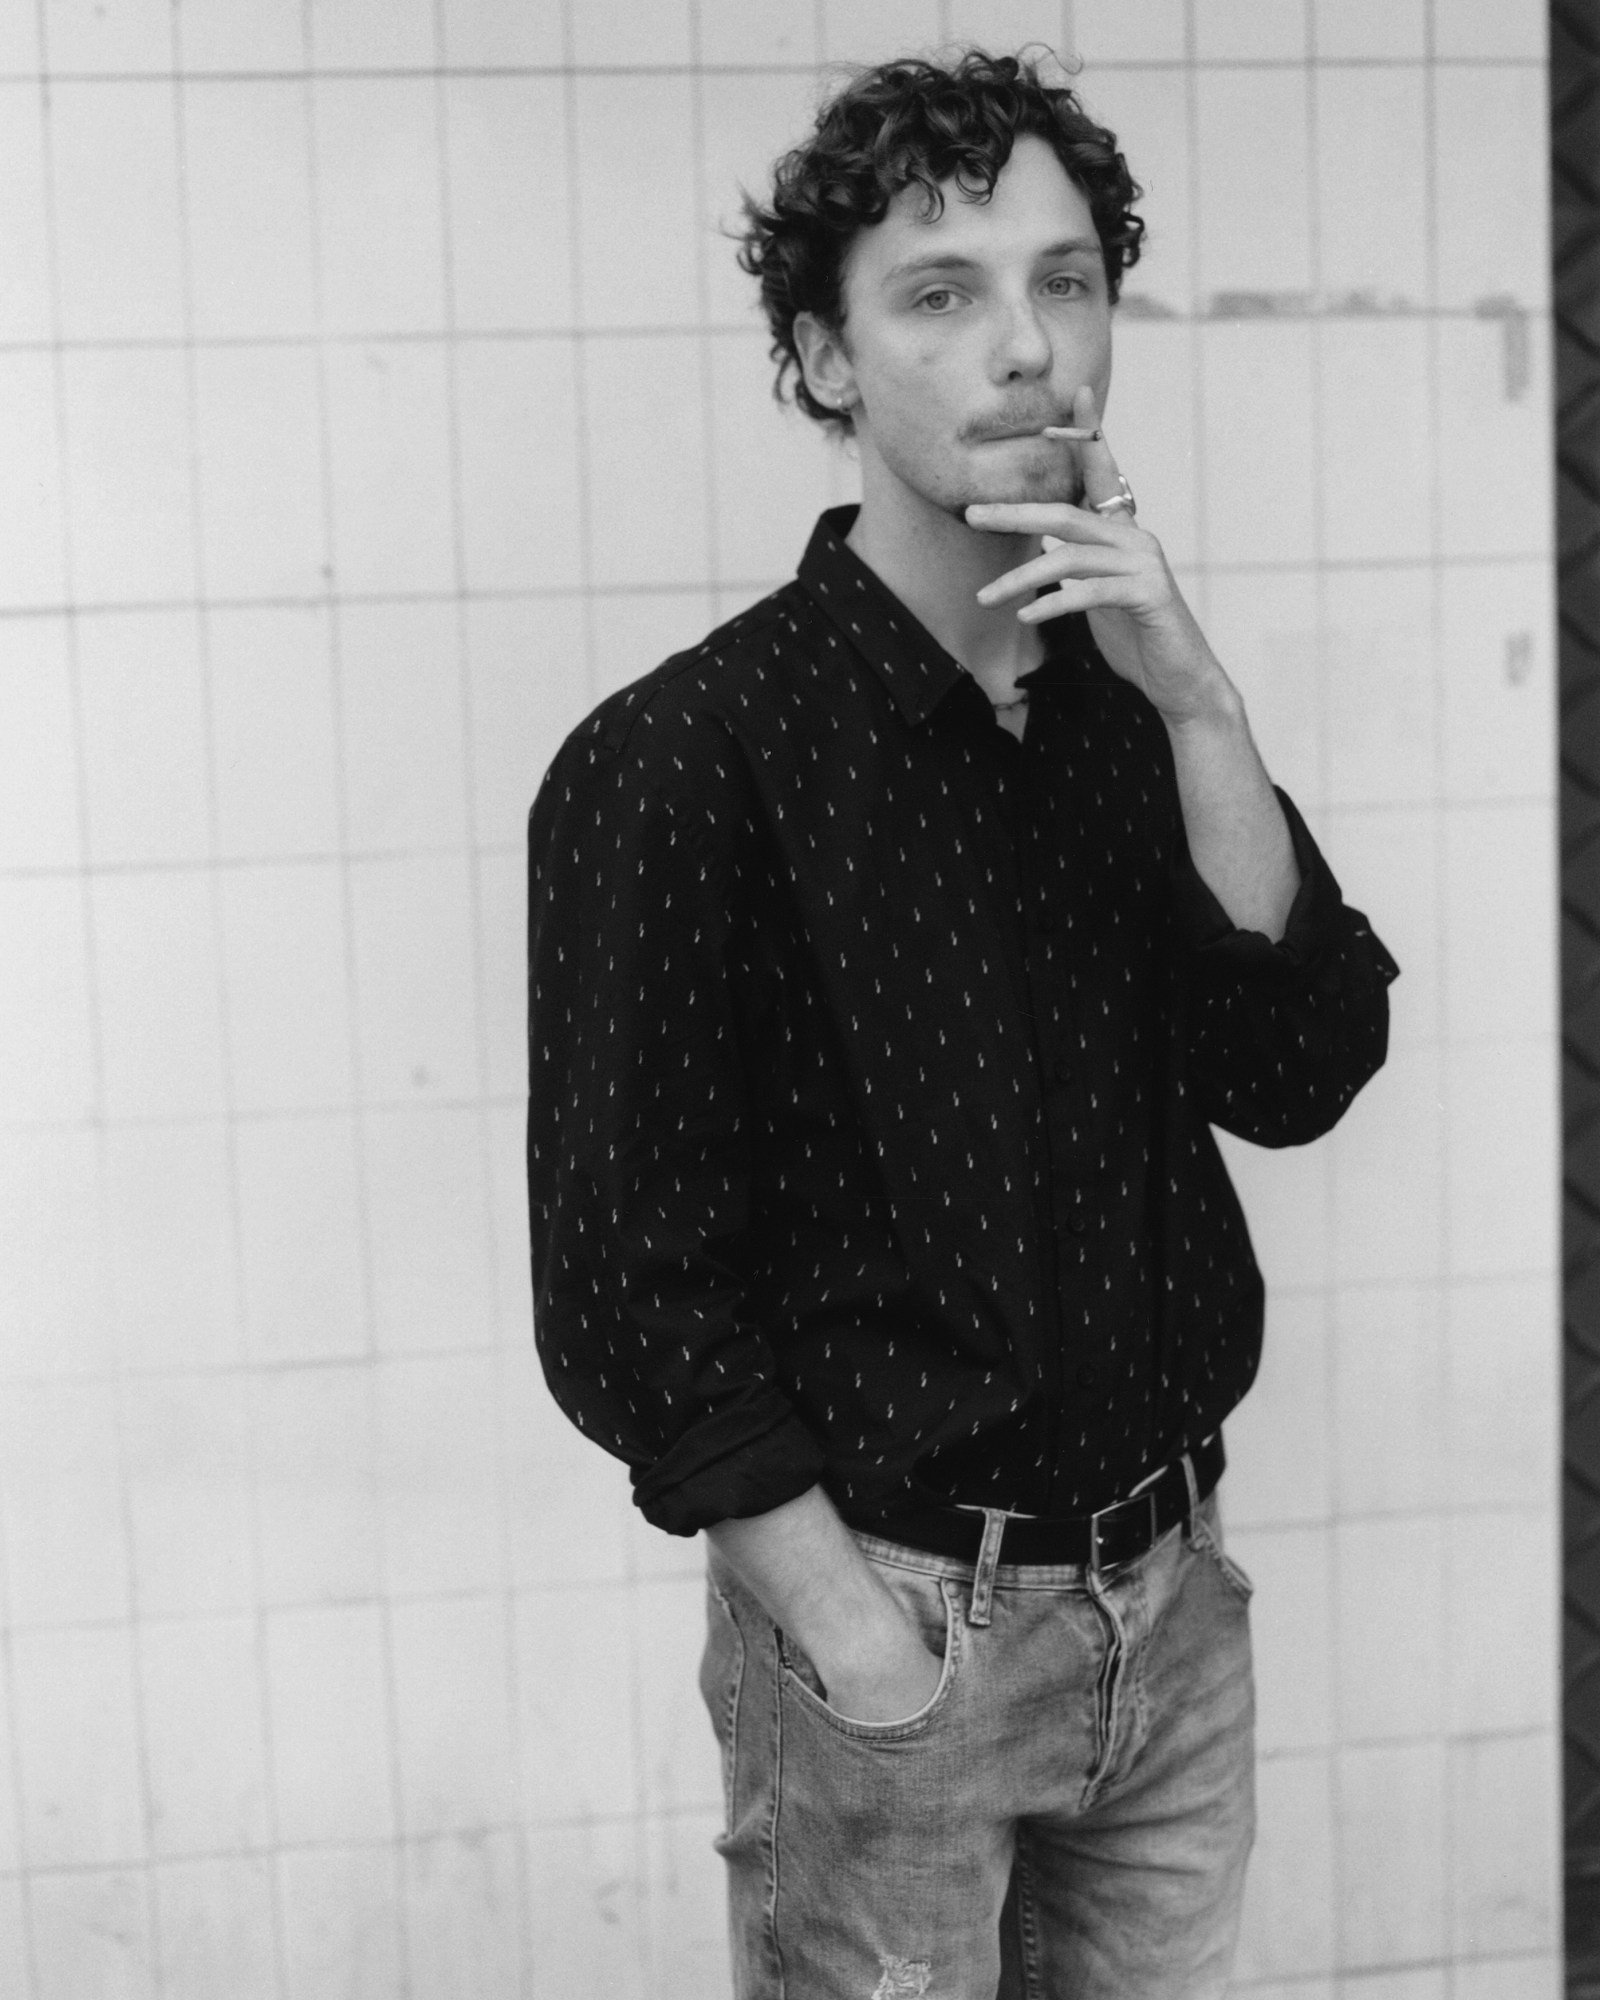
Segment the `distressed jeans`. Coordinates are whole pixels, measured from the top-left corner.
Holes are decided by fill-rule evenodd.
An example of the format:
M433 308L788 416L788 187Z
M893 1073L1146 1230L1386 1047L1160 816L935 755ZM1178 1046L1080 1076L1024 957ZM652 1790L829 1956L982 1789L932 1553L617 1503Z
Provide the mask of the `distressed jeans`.
M712 1552L701 1686L722 1750L727 1819L717 1846L728 1864L734 1987L739 2000L1211 2000L1225 1991L1253 1828L1254 1704L1245 1577L1221 1550L1214 1495L1137 1561L1100 1576L1081 1566L972 1565L859 1534L856 1539L944 1663L928 1705L900 1722L865 1724L833 1711L808 1660Z

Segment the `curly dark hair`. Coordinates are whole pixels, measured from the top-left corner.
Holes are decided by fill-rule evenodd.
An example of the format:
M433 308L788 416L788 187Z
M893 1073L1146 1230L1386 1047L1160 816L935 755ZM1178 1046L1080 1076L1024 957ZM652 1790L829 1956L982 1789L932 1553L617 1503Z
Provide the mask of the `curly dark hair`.
M1111 302L1117 301L1122 274L1137 261L1145 226L1131 206L1142 195L1110 130L1093 122L1070 87L1046 83L1030 54L995 56L973 48L948 65L906 57L858 72L818 113L813 134L775 163L770 206L745 196L739 264L759 282L778 370L773 392L781 401L791 369L795 401L810 418L849 431L850 418L813 397L805 382L793 333L795 316L807 311L835 330L844 325L843 276L846 250L859 229L882 220L895 196L913 184L924 188L933 216L943 211L940 183L952 180L966 198L987 200L1019 137L1028 133L1044 139L1088 201L1102 248Z

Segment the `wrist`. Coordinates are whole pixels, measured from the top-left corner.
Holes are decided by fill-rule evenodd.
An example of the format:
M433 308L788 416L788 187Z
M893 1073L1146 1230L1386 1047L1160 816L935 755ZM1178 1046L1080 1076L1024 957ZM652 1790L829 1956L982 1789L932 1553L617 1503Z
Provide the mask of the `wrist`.
M1158 709L1171 735L1190 734L1225 735L1247 730L1243 698L1220 666L1213 661L1180 695Z

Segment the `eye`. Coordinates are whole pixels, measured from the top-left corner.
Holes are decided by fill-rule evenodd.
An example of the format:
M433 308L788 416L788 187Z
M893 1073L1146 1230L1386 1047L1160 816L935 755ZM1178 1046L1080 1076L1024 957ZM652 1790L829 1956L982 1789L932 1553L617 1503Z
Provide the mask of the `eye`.
M1046 290L1054 296L1061 297L1069 297L1080 291L1087 290L1087 281L1079 274L1063 272L1056 274L1046 281Z
M937 314L945 313L955 301L956 295L950 288L936 287L929 290L920 296L917 302L918 306Z

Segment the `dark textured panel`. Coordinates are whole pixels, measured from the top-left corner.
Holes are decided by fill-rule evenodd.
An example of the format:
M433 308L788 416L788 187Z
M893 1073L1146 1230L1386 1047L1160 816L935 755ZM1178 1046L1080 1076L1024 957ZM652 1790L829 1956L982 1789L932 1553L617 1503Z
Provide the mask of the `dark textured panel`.
M1553 0L1550 16L1560 644L1564 1197L1563 1709L1569 2000L1600 1997L1600 0Z

